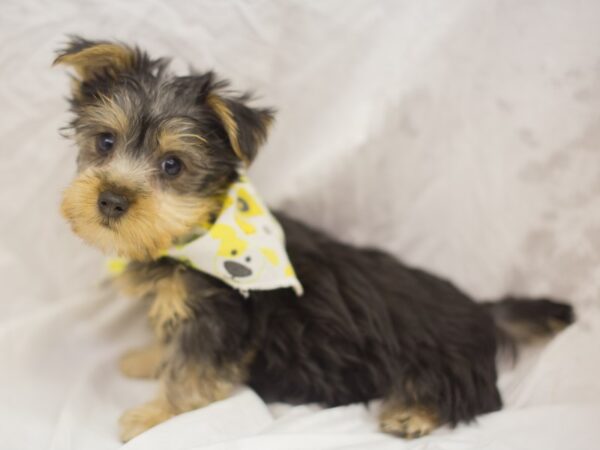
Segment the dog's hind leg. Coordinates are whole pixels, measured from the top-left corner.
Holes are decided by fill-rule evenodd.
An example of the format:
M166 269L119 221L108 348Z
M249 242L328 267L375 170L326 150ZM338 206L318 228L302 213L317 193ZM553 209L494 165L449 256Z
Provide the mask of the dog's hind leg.
M496 381L495 357L494 353L480 355L479 359L455 358L434 351L426 358L410 367L406 365L400 368L395 381L384 401L380 418L380 427L382 431L408 438L416 438L427 434L442 425L453 427L461 422L471 422L477 415L501 409L502 404Z
M432 403L426 403L418 398L414 398L414 392L405 392L401 395L393 394L384 399L379 419L380 429L384 432L392 434L409 439L417 438L428 434L440 425L440 420L439 413L436 408ZM405 383L405 386L412 386L412 383Z
M409 439L417 438L428 434L440 425L436 414L433 409L423 406L413 406L407 407L393 401L384 405L382 412L379 418L380 429L384 432L392 434Z

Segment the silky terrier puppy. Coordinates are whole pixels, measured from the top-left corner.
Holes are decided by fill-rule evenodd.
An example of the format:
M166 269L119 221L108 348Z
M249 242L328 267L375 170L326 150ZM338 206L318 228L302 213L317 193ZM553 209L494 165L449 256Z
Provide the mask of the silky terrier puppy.
M267 402L310 403L332 406L382 399L379 423L383 432L409 438L422 436L441 426L471 421L478 415L502 408L497 381L496 355L501 347L552 334L574 321L571 306L545 299L534 300L507 298L497 302L476 302L450 282L425 271L410 267L384 251L350 246L282 213L270 213L250 191L240 187L236 198L231 198L232 186L245 181L244 169L254 160L273 120L274 110L251 106L249 96L231 93L226 82L209 72L178 76L168 71L168 59L150 57L140 49L119 43L72 38L54 61L73 69L70 103L74 117L69 128L78 148L77 177L65 191L61 209L76 235L102 251L122 258L123 268L115 281L125 294L144 300L155 339L148 347L127 353L120 361L121 371L128 376L158 378L160 387L153 400L125 412L120 419L121 438L125 441L178 414L227 398L237 385L248 385ZM219 258L213 271L190 258L173 256L169 250L203 239L203 234L223 241L211 248ZM258 244L253 255L271 262L253 266L245 252L259 237L281 233L281 253ZM242 283L266 264L276 267L286 257L290 263L269 283L260 269L263 285ZM255 216L271 217L264 227L253 222ZM233 208L229 222L218 225L220 218ZM283 283L284 275L298 282Z

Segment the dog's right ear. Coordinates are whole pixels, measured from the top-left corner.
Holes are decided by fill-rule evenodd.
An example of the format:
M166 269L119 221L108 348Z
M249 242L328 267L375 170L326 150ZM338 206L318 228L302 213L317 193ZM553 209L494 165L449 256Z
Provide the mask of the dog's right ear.
M123 73L134 70L142 54L138 51L122 44L103 41L90 41L77 36L71 36L65 48L59 51L53 65L63 64L73 68L76 75L73 80L72 89L74 98L84 97L83 88L84 84L90 85L97 80L113 80Z
M73 68L80 80L84 82L98 76L110 76L114 77L125 71L132 69L135 63L136 55L134 50L124 45L120 44L103 41L90 41L77 36L71 36L65 48L59 51L56 59L54 60L53 65L64 64Z

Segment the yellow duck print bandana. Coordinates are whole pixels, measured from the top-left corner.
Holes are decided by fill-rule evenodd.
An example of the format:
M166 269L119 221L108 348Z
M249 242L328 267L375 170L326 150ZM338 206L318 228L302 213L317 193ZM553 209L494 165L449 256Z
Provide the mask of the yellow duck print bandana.
M303 289L289 260L285 247L285 237L280 225L264 204L245 174L240 174L239 180L232 184L227 194L221 212L213 224L199 237L180 246L173 247L166 252L167 256L182 260L194 268L220 279L239 291L246 297L251 290L268 290L292 287L298 296L302 295Z

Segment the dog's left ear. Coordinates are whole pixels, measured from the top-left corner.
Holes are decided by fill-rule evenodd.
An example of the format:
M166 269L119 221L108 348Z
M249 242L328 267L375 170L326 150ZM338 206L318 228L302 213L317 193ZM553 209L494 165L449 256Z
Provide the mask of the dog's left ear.
M249 165L254 159L260 147L266 139L269 128L274 119L275 110L268 108L256 108L248 105L250 95L234 96L225 94L222 88L226 86L226 82L213 82L213 73L204 74L206 82L199 97L212 111L218 119L226 134L233 152L245 165Z

